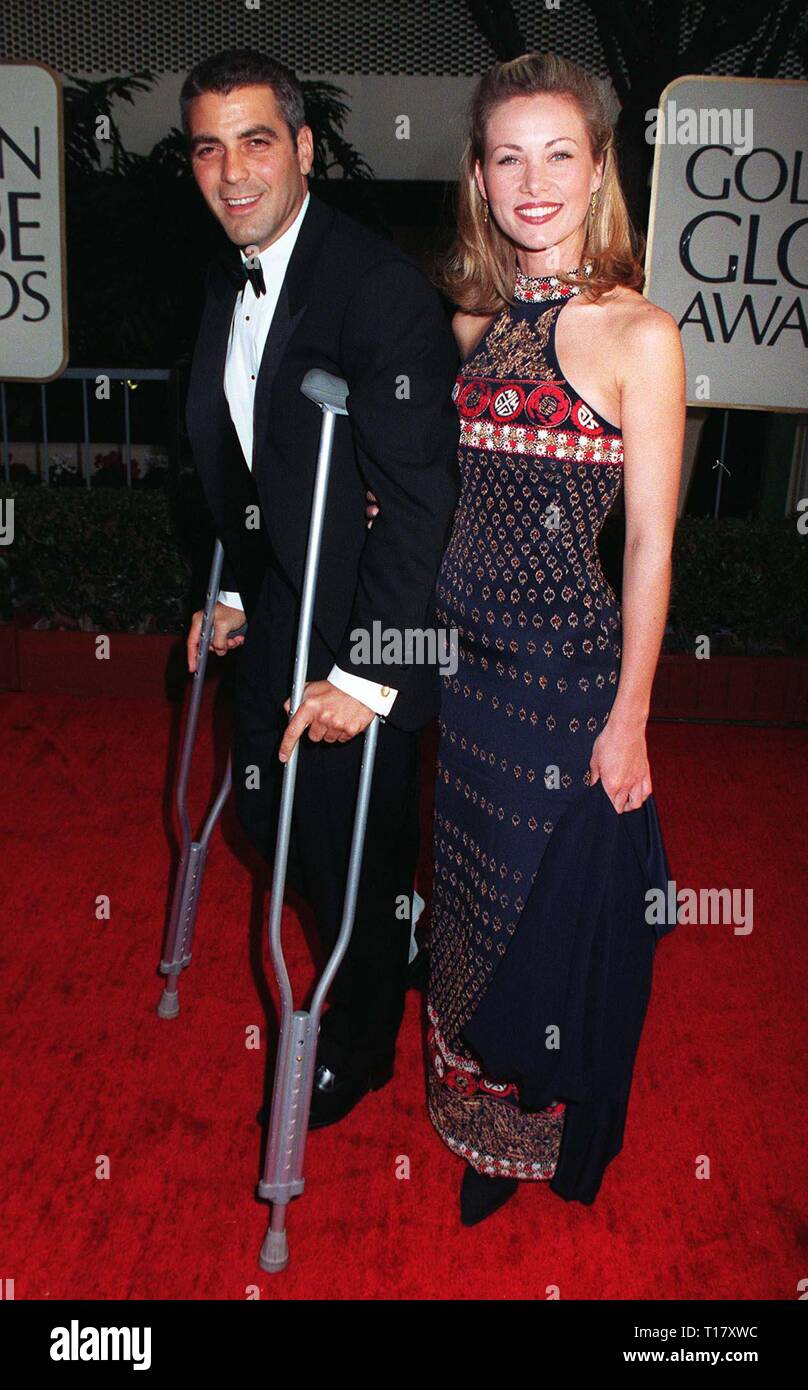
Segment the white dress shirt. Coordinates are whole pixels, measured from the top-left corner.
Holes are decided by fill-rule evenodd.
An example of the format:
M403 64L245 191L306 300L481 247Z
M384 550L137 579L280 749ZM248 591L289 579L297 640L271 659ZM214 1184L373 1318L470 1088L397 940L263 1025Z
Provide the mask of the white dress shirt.
M296 218L286 231L258 256L263 271L266 294L257 297L249 280L236 301L229 337L224 376L224 389L231 415L246 461L252 470L253 464L254 403L256 383L267 338L289 260L308 206L310 195L307 191ZM335 686L360 701L380 715L388 715L398 691L376 683L334 666L327 679ZM244 611L239 593L221 590L219 594L219 602ZM242 250L242 260L247 260Z

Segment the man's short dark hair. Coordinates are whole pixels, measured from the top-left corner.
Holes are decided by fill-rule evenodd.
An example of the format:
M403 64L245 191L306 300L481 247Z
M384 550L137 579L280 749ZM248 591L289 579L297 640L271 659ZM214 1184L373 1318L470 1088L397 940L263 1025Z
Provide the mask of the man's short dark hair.
M197 64L188 75L181 89L180 106L184 133L189 136L188 109L191 101L197 96L210 92L226 95L238 87L264 85L271 87L294 143L301 127L306 123L303 92L293 72L284 65L253 49L245 48L224 51Z

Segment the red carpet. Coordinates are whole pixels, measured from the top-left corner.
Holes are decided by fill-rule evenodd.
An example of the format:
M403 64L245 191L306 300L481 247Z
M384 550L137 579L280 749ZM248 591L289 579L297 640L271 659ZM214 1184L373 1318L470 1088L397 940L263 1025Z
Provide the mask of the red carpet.
M255 1197L262 1145L256 1120L266 1064L265 1014L274 1019L264 936L266 872L252 889L257 862L228 807L210 857L193 962L180 982L181 1016L165 1023L154 1012L163 979L157 973L174 841L167 832L167 766L173 766L176 714L163 701L5 695L0 741L3 901L2 1224L0 1278L14 1278L16 1298L245 1299L254 1284L266 1298L545 1299L555 1285L563 1299L794 1299L806 1269L805 1077L806 913L805 795L808 731L653 724L650 745L654 788L677 887L754 888L754 931L741 937L728 925L680 926L658 949L653 995L638 1058L623 1153L611 1164L594 1207L563 1203L542 1184L524 1184L508 1207L478 1229L460 1228L456 1208L461 1165L434 1134L425 1110L420 996L410 992L394 1080L335 1128L313 1133L307 1145L307 1191L289 1212L291 1263L285 1275L266 1277L255 1264L269 1209ZM311 976L309 957L295 916L287 913L299 998ZM195 785L199 808L212 781L209 739L200 741ZM110 920L95 917L100 895L110 898ZM247 1048L248 1030L261 1028L261 1051ZM698 1160L708 1156L710 1180L696 1178ZM401 1155L409 1157L409 1180L395 1176Z

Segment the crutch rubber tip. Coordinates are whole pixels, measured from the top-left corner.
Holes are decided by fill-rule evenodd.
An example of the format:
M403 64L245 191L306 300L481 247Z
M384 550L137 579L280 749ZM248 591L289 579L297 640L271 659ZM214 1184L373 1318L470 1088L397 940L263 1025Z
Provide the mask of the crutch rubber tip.
M276 1231L268 1230L261 1249L258 1262L261 1269L268 1273L279 1273L287 1267L289 1260L288 1243L286 1230Z
M164 989L156 1009L158 1016L164 1019L172 1019L178 1016L180 1011L179 997L177 991L171 991Z

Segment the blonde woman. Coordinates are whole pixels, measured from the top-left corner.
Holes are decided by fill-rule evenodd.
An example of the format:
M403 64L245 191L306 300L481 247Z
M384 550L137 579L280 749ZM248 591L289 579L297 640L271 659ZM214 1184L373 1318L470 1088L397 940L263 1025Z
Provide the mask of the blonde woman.
M606 1165L621 1147L631 1070L648 997L655 932L644 921L644 885L667 876L646 745L650 695L667 612L685 414L683 354L674 318L643 298L638 248L620 188L610 121L598 86L577 66L553 55L529 54L491 69L477 85L460 176L457 241L445 268L444 287L458 308L453 324L463 360L453 392L460 419L461 496L437 586L438 622L459 633L459 667L443 680L435 818L435 866L429 991L429 1113L440 1136L465 1162L460 1219L473 1225L501 1206L523 1180L548 1180L564 1198L592 1202ZM596 536L623 489L626 527L621 604L602 573Z

